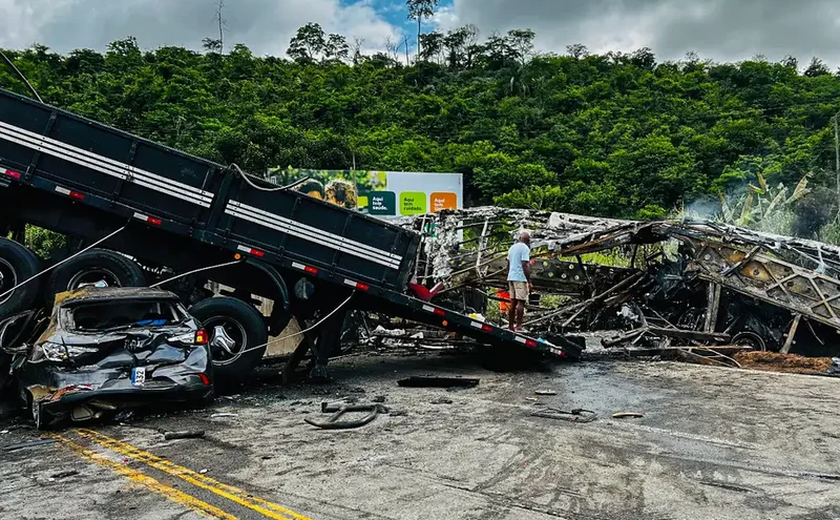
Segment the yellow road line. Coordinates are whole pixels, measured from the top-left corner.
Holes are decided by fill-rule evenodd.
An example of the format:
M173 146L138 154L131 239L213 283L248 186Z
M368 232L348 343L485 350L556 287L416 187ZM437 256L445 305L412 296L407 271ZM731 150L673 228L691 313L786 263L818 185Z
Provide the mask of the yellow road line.
M209 518L225 520L240 520L240 519L214 506L176 489L161 483L155 479L101 455L78 444L67 438L60 435L53 435L77 455L84 459L111 470L125 477L132 482L164 496L170 500L184 506Z
M212 478L176 464L166 459L95 431L86 429L77 429L77 434L102 446L137 460L159 470L181 479L200 488L205 489L274 520L313 520L282 506L253 495L245 491L218 481Z

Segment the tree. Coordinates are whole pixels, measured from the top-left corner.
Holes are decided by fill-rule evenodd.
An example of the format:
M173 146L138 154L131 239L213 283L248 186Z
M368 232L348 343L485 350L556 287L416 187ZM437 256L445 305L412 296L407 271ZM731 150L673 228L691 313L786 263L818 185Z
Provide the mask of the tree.
M631 55L631 59L632 63L641 68L651 70L656 66L656 60L655 55L649 47L644 47L635 51Z
M287 54L296 61L303 62L311 62L324 53L327 42L325 33L319 23L310 22L298 29L295 36L291 39Z
M345 37L337 34L330 34L327 38L323 51L325 60L348 60L350 48Z
M784 66L798 71L799 63L797 58L792 55L786 55L780 63Z
M214 20L217 22L218 26L219 35L217 40L215 40L218 44L218 51L220 54L224 52L224 35L227 24L224 18L224 10L226 6L225 0L218 0L216 12Z
M828 67L823 61L816 57L813 57L809 65L804 72L805 77L816 77L830 74L831 73Z
M408 8L408 19L417 21L418 25L418 37L417 41L418 47L418 57L420 57L421 47L422 22L424 18L429 18L434 15L434 9L438 6L439 0L406 0L406 4Z
M365 39L357 36L353 38L353 43L351 47L351 50L353 58L352 59L354 64L359 64L365 59L362 53L362 49L365 43Z
M223 41L219 39L214 39L207 37L202 40L203 48L209 52L212 52L221 54L223 50Z
M419 55L422 60L429 61L437 61L443 48L444 42L444 34L434 31L420 36L420 40L422 43L421 51Z
M534 48L534 40L536 36L534 31L530 29L514 29L507 32L507 38L511 49L512 49L514 58L524 64L530 57Z
M386 55L394 62L398 62L398 50L400 45L392 40L390 36L386 36L384 40L383 45L386 51Z
M569 55L570 56L575 59L578 60L585 58L591 54L588 49L585 45L578 43L566 46L566 48Z
M109 44L107 48L109 52L121 56L126 56L139 55L140 53L139 45L135 36L129 36L126 38L121 40L117 40Z
M514 55L514 51L511 45L511 40L497 33L492 33L481 49L481 53L486 66L494 70L503 67Z
M450 67L455 68L468 61L467 56L469 48L477 43L479 31L477 27L473 25L468 25L449 31L443 39L442 44L446 52L446 59Z

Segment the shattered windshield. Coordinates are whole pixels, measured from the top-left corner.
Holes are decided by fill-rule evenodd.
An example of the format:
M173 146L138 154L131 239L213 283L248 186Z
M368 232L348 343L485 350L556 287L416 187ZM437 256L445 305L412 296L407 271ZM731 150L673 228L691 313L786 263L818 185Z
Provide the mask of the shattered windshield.
M69 310L69 324L71 329L82 331L103 331L133 327L154 327L178 324L184 320L185 316L174 302L157 300L159 301L109 301L86 303L72 306Z

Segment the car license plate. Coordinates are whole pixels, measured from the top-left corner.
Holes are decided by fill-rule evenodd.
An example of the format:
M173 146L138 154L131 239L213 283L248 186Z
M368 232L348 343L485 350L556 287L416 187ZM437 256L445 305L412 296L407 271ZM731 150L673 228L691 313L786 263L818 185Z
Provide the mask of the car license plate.
M137 367L132 369L131 381L133 386L144 386L146 378L146 367Z

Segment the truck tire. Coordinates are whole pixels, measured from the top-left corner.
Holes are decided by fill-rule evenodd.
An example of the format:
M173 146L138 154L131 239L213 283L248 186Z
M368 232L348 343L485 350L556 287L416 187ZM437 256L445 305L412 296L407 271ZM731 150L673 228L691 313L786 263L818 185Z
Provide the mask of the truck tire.
M41 263L37 256L22 245L10 239L2 238L0 242L0 287L0 294L4 293L21 282L35 275L40 271ZM36 279L17 289L10 294L0 299L0 318L8 317L18 312L32 307L40 293L41 279Z
M47 301L50 306L54 299L55 294L70 290L74 290L86 285L103 282L110 287L143 287L147 285L146 278L141 268L132 260L116 252L100 249L92 249L56 268L50 279L47 289Z
M209 341L215 379L222 385L241 381L249 375L265 355L268 333L264 318L253 306L238 299L227 297L215 297L202 300L190 308L190 314L200 321L210 337Z

